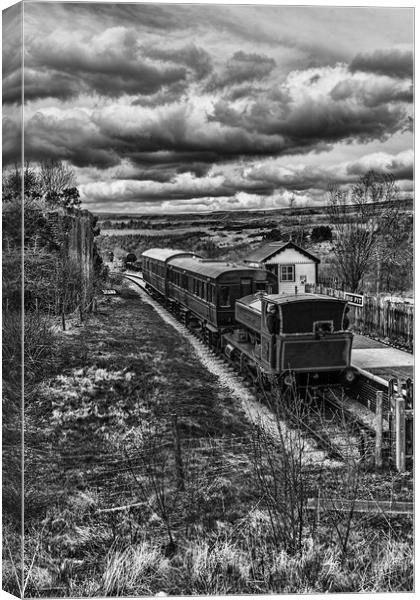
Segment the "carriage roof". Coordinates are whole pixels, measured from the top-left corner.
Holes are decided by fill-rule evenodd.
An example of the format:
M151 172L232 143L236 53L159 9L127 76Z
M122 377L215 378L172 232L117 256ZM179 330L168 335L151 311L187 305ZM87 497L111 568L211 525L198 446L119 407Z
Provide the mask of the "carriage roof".
M193 253L188 251L166 248L154 248L144 251L142 254L143 257L150 258L161 261L166 263L170 259L176 256L197 256Z
M170 260L170 266L185 270L191 273L214 279L228 273L245 274L243 275L254 273L256 272L263 273L264 271L260 269L251 267L244 265L238 265L222 261L204 260L199 258L185 257L175 257Z

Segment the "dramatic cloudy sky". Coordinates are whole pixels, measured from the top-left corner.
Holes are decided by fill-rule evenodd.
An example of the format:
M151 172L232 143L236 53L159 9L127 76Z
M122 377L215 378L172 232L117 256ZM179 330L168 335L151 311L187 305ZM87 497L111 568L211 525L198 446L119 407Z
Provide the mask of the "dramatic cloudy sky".
M33 2L24 4L25 69L24 110L26 159L33 161L54 157L74 166L84 206L92 210L166 213L241 208L269 208L285 206L293 195L298 205L325 202L327 185L332 181L345 185L354 181L370 167L392 172L406 196L412 192L413 162L412 114L413 106L413 9L406 8L283 7L279 6L67 3ZM19 85L18 36L9 34L4 40L3 91L4 95L3 162L15 162L18 151L20 89ZM12 23L16 16L11 10L5 17Z

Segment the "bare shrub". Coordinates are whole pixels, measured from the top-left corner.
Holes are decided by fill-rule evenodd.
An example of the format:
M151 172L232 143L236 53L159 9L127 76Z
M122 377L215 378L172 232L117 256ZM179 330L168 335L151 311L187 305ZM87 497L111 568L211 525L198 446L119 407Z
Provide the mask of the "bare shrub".
M302 429L293 430L285 426L285 399L279 396L276 405L272 406L276 419L278 434L277 439L273 441L273 436L260 428L254 430L253 444L254 467L262 505L268 511L272 541L275 547L293 553L299 552L302 547L303 533L306 522L307 479L304 470L304 454L305 446ZM300 400L296 389L292 389L288 401L288 411L293 413L295 417L299 419L303 417L302 413L304 406Z

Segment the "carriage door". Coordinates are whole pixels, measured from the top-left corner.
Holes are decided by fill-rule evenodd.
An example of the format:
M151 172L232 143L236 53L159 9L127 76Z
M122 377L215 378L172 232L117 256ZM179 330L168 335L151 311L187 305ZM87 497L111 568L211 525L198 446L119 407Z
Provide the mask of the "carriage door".
M261 360L264 366L269 369L275 369L275 346L276 336L270 333L267 326L267 319L269 308L272 304L263 299L262 303L261 318Z

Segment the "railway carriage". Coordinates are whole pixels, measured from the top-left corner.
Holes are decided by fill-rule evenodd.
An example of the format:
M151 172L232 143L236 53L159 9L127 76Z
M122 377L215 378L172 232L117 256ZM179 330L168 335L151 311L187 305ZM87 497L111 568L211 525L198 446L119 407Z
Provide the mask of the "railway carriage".
M276 278L273 274L261 269L231 264L226 262L187 257L175 256L168 261L167 269L168 277L168 298L181 306L186 313L187 320L193 318L203 327L216 334L223 328L233 328L235 324L235 303L237 299L245 295L252 294L262 290L268 292L276 290L277 283Z
M167 280L167 265L169 260L177 256L190 257L196 256L194 253L180 250L165 248L153 248L143 252L141 256L142 264L143 278L146 283L146 289L164 297L168 297Z

